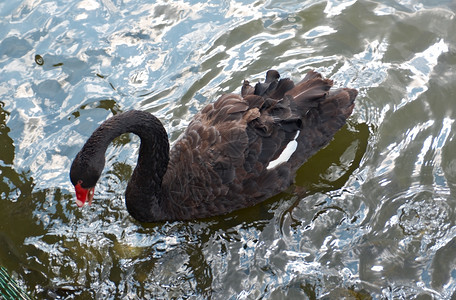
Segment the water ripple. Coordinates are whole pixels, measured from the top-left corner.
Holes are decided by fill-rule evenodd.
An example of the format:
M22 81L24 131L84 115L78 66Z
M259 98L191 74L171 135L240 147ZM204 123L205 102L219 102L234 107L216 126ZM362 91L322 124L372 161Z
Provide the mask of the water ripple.
M450 1L331 1L255 0L202 2L194 1L159 2L94 0L74 2L25 0L0 2L0 199L3 205L0 214L0 264L8 268L27 291L38 298L81 299L194 298L200 299L289 298L451 298L456 290L455 262L456 148L455 129L455 73L454 4ZM164 123L173 142L202 107L226 92L239 92L242 80L258 81L269 67L278 69L284 77L299 78L309 69L316 69L339 85L359 89L354 115L330 144L311 159L298 173L294 187L260 205L224 217L198 221L146 225L134 222L125 210L123 192L136 161L139 139L132 136L122 136L107 150L107 162L91 208L76 209L67 173L72 159L94 128L109 116L135 107L155 113Z

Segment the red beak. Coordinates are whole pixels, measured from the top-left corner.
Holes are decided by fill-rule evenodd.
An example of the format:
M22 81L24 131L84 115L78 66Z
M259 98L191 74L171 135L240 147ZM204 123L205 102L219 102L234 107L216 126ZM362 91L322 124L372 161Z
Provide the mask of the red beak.
M76 204L79 206L77 207L81 207L86 203L84 202L88 202L89 205L91 205L94 194L94 187L86 189L81 186L79 182L75 187L76 197L77 197Z

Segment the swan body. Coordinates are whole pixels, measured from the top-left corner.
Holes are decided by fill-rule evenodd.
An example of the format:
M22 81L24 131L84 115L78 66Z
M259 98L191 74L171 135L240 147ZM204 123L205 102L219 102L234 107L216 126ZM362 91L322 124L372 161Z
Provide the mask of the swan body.
M127 186L125 198L128 211L137 220L143 222L153 222L196 219L221 215L259 203L284 190L292 184L297 170L307 159L331 141L336 132L345 124L353 109L357 91L347 88L331 90L333 82L312 71L308 72L304 79L295 85L290 79L281 79L277 71L271 70L266 73L266 81L252 86L245 80L240 94L223 94L216 102L209 104L193 118L188 127L170 150L167 133L158 119L151 114L141 111L131 111L115 115L100 125L91 136L73 161L70 172L71 181L75 187L79 206L92 201L94 188L103 170L106 150L110 142L122 133L130 132L138 135L141 139L138 161Z

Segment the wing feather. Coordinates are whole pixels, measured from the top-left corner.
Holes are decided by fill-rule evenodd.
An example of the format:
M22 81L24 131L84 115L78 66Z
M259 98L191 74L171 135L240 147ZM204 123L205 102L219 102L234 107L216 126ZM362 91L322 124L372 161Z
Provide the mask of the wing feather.
M215 102L206 106L191 122L185 132L175 144L170 153L170 163L162 184L170 191L169 197L177 200L171 201L175 209L181 209L181 215L189 218L197 211L199 216L227 213L239 208L253 205L287 188L293 181L296 170L314 153L329 142L337 131L344 125L354 106L354 100L357 94L356 90L348 89L330 90L333 82L312 71L308 73L302 81L295 85L291 79L281 79L277 71L271 70L267 72L265 83L257 83L253 88L248 81L244 81L240 95L230 94L223 95ZM268 169L268 164L278 158L292 140L294 144L288 160Z

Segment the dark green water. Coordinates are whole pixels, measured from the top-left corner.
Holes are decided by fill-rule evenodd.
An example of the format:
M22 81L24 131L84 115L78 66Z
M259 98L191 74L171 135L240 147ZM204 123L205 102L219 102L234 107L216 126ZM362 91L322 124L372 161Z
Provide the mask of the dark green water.
M39 299L340 299L449 299L456 296L456 228L455 224L456 154L455 124L456 112L456 5L451 1L215 1L211 2L181 1L146 3L139 1L85 0L80 2L32 0L0 2L0 262L25 291ZM200 108L226 92L239 92L243 78L256 82L271 67L296 80L312 68L335 80L336 85L356 88L360 91L353 116L329 146L318 153L298 171L295 186L260 205L225 216L201 221L143 225L133 220L124 209L123 194L138 152L138 137L122 136L108 149L106 166L91 207L77 208L68 174L71 161L94 129L112 114L134 108L149 111L161 118L173 142Z

